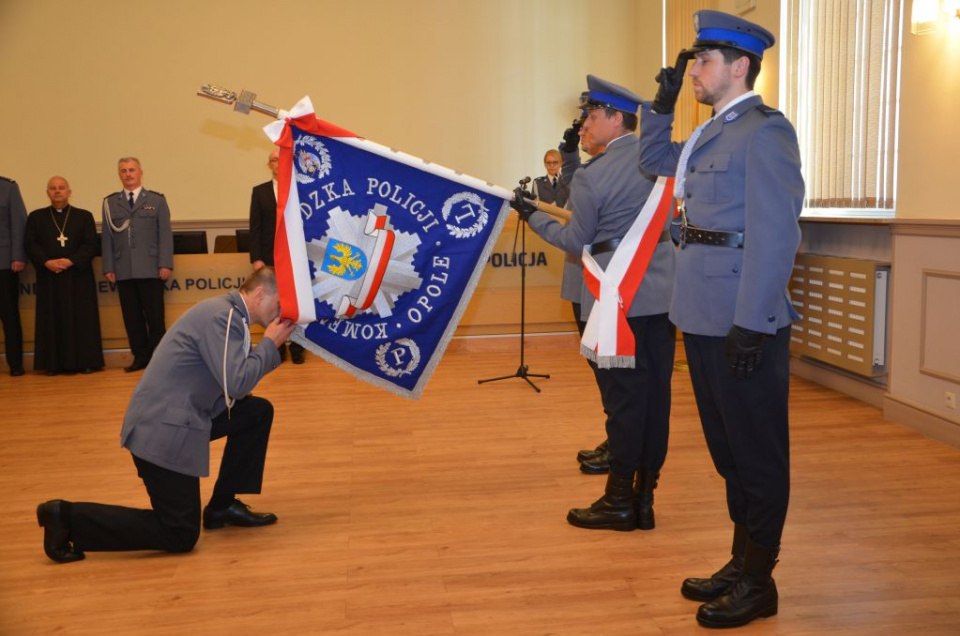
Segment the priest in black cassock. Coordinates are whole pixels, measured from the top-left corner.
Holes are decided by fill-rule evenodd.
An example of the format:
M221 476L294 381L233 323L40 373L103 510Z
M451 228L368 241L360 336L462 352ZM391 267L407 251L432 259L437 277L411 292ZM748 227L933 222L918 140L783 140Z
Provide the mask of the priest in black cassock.
M59 176L49 179L47 192L52 205L30 212L26 228L26 252L37 273L35 347L34 370L45 370L47 375L72 372L91 373L104 367L96 283L91 263L96 253L97 241L95 222L89 211L73 207L68 203L71 191L67 181Z

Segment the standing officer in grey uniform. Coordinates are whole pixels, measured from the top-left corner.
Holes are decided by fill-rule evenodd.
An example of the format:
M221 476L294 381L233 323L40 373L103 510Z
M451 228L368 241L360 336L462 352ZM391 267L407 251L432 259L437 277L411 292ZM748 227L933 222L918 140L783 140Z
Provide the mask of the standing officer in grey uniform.
M605 494L588 508L570 510L567 521L581 528L628 530L654 528L653 493L667 450L672 372L675 347L675 330L668 317L674 270L674 249L664 231L628 314L628 322L636 340L635 368L596 369L595 374L607 416L606 425L611 458ZM520 210L521 215L528 216L531 228L548 242L572 254L580 254L586 245L601 268L609 263L619 243L638 216L655 183L655 178L637 172L638 141L635 135L639 97L622 87L591 75L587 77L589 91L588 114L580 132L582 143L594 157L574 173L571 185L570 209L574 212L567 226L542 213ZM595 301L585 284L581 286L581 320L586 320ZM589 151L598 147L606 148L601 154Z
M85 551L163 550L171 552L190 552L199 538L201 519L199 478L209 475L210 440L227 437L218 477L211 499L202 512L203 528L212 529L230 525L250 527L274 524L278 518L271 513L255 513L235 497L238 493L260 493L268 441L274 412L270 401L249 395L261 378L281 364L277 347L287 340L295 325L279 318L279 300L273 268L265 266L250 275L236 292L202 301L186 312L165 336L135 390L125 415L121 435L121 445L129 450L151 500L152 511L110 505L52 500L37 506L38 523L44 528L44 549L49 558L59 563L81 560ZM255 348L251 348L249 323L265 326L264 337Z
M124 189L107 196L103 203L102 234L102 265L105 278L112 283L116 283L125 327L134 359L131 365L125 368L126 372L138 371L146 367L165 332L164 297L165 283L173 270L173 243L169 209L163 194L142 188L142 169L138 158L126 157L118 161L118 173Z
M788 414L790 322L797 317L786 291L800 237L798 221L804 195L797 138L793 127L779 111L766 106L752 90L765 49L774 44L774 36L762 27L721 12L699 11L694 19L697 39L692 50L681 52L676 68L664 68L658 76L659 90L654 103L644 105L641 118L640 169L677 177L676 192L684 207L677 264L677 280L669 318L682 330L693 386L705 437L717 471L725 479L729 514L734 523L733 558L709 579L686 579L681 587L684 597L707 602L698 609L697 620L707 627L732 627L778 613L778 595L771 573L777 561L789 494L789 455ZM671 143L673 110L689 57L695 59L690 74L697 100L713 107L715 116L695 131L686 143Z
M564 133L559 148L562 164L560 175L562 183L566 184L567 200L569 200L569 185L576 171L581 167L580 148L580 133L582 126L588 115L589 91L584 91L580 96L580 115ZM561 298L571 302L574 318L581 337L585 327L585 320L581 320L581 294L583 286L581 255L564 252L565 261L561 285ZM577 455L580 470L587 474L604 474L609 472L610 455L608 441L606 439L593 449L580 450ZM591 144L583 149L593 157L604 151L606 146ZM596 365L588 359L592 372L596 373Z
M26 262L25 241L26 213L25 206L16 182L5 177L0 177L0 320L3 324L5 354L11 377L24 375L22 345L22 331L19 310L19 273L24 269Z
M547 174L534 179L532 189L534 197L542 201L556 205L560 207L564 207L569 196L569 187L570 175L564 180L561 174L562 158L559 150L551 149L545 153L543 161Z

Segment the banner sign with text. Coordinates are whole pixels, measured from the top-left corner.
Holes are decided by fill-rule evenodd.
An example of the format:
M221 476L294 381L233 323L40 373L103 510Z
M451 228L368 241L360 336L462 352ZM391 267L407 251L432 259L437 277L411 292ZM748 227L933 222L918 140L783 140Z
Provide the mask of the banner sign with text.
M407 397L418 397L439 361L472 294L506 216L512 192L371 142L315 117L308 98L303 99L283 119L264 127L269 137L280 147L277 235L274 254L282 314L300 325L293 339L316 354L365 381Z

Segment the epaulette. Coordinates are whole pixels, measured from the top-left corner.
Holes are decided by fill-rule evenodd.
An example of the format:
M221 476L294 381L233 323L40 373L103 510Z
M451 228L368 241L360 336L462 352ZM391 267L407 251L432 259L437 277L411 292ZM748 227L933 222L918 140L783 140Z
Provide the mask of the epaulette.
M608 152L604 151L593 157L586 162L586 163L582 165L581 169L587 169L593 165L599 160L606 156Z
M111 197L121 195L121 192L123 191L116 191L105 196L104 198L105 200Z
M777 109L772 107L765 104L762 104L756 107L761 112L762 112L768 116L774 116L778 115L780 116L784 116L782 112Z
M165 198L165 196L164 194L157 191L149 190L144 188L144 191L152 193Z
M0 179L7 181L11 183L16 183L16 181L14 179L3 176L0 176Z

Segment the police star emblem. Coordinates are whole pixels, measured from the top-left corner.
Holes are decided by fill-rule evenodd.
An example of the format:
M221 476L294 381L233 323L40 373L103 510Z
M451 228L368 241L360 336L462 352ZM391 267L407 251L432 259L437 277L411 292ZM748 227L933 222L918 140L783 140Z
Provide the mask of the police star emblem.
M382 317L391 316L397 301L403 294L420 288L423 282L412 262L421 242L418 235L397 230L390 224L386 207L376 203L366 216L355 216L338 206L330 210L328 230L320 240L314 239L307 244L307 255L313 269L312 288L316 299L329 305L336 313L337 318L352 318L366 312Z

